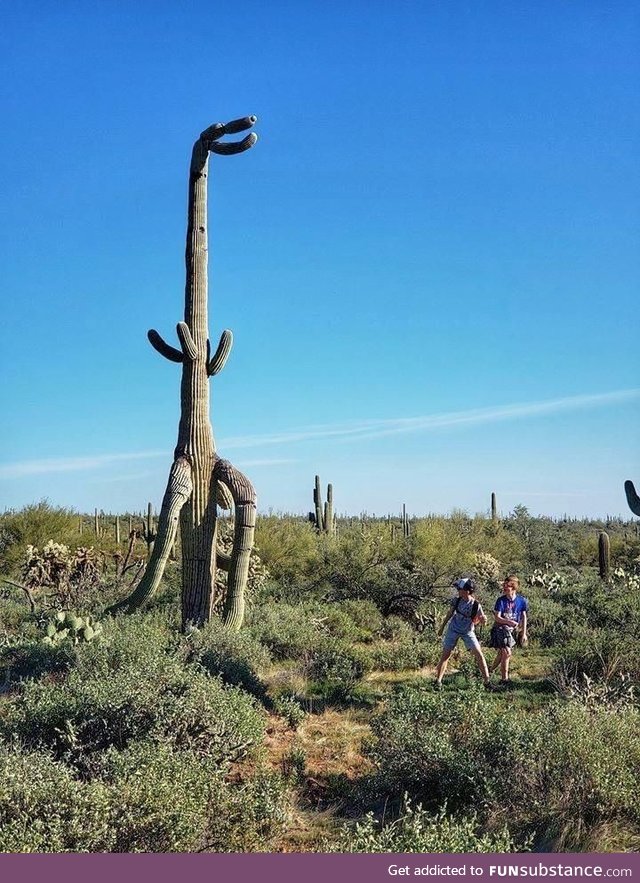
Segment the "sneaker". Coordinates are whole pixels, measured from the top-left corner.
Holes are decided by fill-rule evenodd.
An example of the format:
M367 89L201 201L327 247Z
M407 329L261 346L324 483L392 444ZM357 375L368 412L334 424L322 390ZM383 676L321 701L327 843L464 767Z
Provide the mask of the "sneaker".
M496 691L496 687L489 681L485 682L484 687L485 691L490 692L494 692Z
M442 683L436 680L433 684L433 689L438 692L442 690Z
M500 683L500 688L508 691L514 689L514 687L513 682L509 679L505 679L507 680L501 680Z

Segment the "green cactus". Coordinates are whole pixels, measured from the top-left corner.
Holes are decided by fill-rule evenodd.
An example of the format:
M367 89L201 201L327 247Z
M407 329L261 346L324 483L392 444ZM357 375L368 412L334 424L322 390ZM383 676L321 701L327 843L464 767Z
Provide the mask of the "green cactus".
M314 506L315 511L309 513L309 520L315 527L319 533L326 533L332 535L336 534L336 523L333 505L333 489L332 484L328 484L327 489L327 500L323 504L321 489L320 478L316 474L313 494Z
M633 482L631 480L627 480L624 484L625 493L629 507L635 515L640 516L640 498L636 492Z
M496 496L495 492L491 492L491 517L492 521L497 521L497 503Z
M228 568L227 590L222 618L229 629L238 630L244 619L244 595L255 528L256 506L255 490L246 477L216 453L209 408L209 378L219 373L227 360L232 344L231 331L224 331L213 357L208 336L207 255L207 189L209 153L229 155L243 152L253 146L258 137L252 133L239 142L220 142L222 136L245 131L254 125L256 118L251 116L225 124L217 123L204 130L194 144L189 175L185 305L184 320L176 325L180 348L167 344L155 329L148 332L149 343L165 358L182 365L181 413L174 458L160 512L155 539L144 575L133 593L109 610L136 610L152 596L159 585L175 539L179 520L181 532L182 569L182 628L201 627L211 619L218 562L216 549L217 505L232 499L235 506L234 540Z
M102 632L102 625L94 622L91 616L78 616L72 611L59 611L46 626L45 633L41 642L47 646L58 647L67 640L76 645L82 642L89 642L99 637Z
M606 580L609 578L610 566L610 542L608 534L603 531L599 533L598 544L599 574L602 580Z

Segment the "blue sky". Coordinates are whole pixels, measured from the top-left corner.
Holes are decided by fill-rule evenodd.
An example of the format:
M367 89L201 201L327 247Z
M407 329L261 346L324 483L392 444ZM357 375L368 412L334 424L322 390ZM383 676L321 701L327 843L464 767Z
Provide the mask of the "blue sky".
M212 381L212 418L219 452L247 472L257 487L260 510L307 512L315 473L331 482L341 512L437 511L485 511L493 490L504 513L518 503L545 514L627 514L623 480L640 481L639 268L638 104L640 14L635 3L479 2L242 2L25 2L8 9L0 41L2 212L0 217L2 420L0 436L0 509L44 499L86 511L138 509L161 500L177 432L179 368L158 356L145 339L151 326L172 342L183 309L186 178L191 143L208 124L257 113L258 145L239 157L212 157L210 180L210 333L232 328L236 343L225 370Z

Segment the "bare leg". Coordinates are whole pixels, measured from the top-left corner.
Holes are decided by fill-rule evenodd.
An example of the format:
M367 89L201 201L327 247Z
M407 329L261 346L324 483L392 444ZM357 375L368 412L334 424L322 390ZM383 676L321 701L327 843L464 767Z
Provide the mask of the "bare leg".
M512 655L512 651L511 648L503 648L501 651L501 660L500 664L501 670L501 676L503 681L509 681L509 671L510 659Z
M488 667L484 656L481 649L476 648L471 651L475 658L479 669L483 677L485 684L489 682L490 677Z
M436 668L436 680L439 685L441 683L447 668L447 664L453 650L444 649Z
M495 658L493 662L489 668L490 673L495 671L500 665L502 658L502 654L501 650L498 650Z

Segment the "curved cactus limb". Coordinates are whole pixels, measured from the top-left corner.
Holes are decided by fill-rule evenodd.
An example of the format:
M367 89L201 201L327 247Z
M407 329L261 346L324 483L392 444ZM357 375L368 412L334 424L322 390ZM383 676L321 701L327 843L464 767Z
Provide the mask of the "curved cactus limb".
M160 582L176 536L180 511L192 492L191 465L186 457L178 457L172 465L159 517L157 533L150 559L142 579L131 595L109 608L107 612L112 613L122 610L128 612L136 610L152 597Z
M625 493L629 507L635 515L640 516L640 498L636 492L633 482L627 479L624 484Z
M256 493L251 482L228 461L216 458L212 476L213 480L221 482L229 488L235 504L235 518L233 544L229 564L226 594L222 617L222 621L230 630L237 631L241 628L244 619L245 601L244 595L248 576L250 555L253 545L256 516Z
M196 360L198 353L197 348L193 340L191 333L187 324L181 321L177 325L177 332L181 345L183 354L188 358L192 360Z
M230 490L222 481L218 480L216 488L216 502L219 507L224 510L231 510L234 504L234 500Z
M207 355L207 372L209 376L213 376L219 373L225 365L231 351L233 343L233 333L229 330L225 329L222 333L218 346L214 355L210 358L208 348ZM209 348L209 340L207 344Z
M166 343L159 333L153 329L150 329L147 334L149 341L156 351L169 360L174 362L181 363L183 362L183 353L176 348Z

